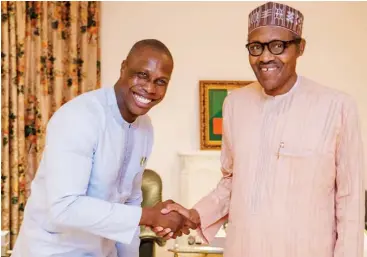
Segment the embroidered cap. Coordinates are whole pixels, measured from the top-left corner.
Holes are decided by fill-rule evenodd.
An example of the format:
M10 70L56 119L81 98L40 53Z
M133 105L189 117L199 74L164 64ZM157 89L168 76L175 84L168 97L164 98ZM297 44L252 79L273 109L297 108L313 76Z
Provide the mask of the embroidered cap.
M302 35L303 18L303 14L299 11L287 5L273 2L269 2L260 6L255 9L249 14L248 31L249 34L256 29L260 27L269 26L277 26L285 28L300 36Z

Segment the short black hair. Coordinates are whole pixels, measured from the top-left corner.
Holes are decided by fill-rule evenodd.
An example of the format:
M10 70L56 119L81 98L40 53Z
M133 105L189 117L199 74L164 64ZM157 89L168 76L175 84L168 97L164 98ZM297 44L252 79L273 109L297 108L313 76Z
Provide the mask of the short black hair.
M301 39L303 38L297 34L293 32L291 32L292 36L292 40L296 40Z
M292 33L292 40L300 40L299 43L295 44L297 51L301 50L300 49L300 43L302 39L302 37L293 32Z
M149 47L156 50L160 51L165 54L169 56L169 57L173 62L173 57L171 53L166 45L160 41L156 39L146 39L138 41L132 46L132 47L128 54L128 57L134 53L137 50L143 47Z

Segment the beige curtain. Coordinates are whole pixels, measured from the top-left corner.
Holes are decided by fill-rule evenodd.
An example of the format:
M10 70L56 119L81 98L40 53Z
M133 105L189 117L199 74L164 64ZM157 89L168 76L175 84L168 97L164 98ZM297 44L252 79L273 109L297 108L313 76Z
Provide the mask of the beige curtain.
M100 6L99 2L61 2L51 1L47 2L1 1L2 14L1 37L1 68L2 146L1 164L2 230L8 230L11 234L11 248L13 246L22 221L24 208L29 195L30 183L34 176L41 157L44 144L46 124L51 116L61 105L80 94L100 87L99 36L99 14Z

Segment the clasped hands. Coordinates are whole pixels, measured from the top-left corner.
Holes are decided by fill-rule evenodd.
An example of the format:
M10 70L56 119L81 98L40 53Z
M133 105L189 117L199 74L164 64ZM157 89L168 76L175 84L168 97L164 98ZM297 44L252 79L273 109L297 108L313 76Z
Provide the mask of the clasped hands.
M198 212L194 209L187 209L171 200L167 200L167 201L156 204L153 208L160 211L158 212L155 211L155 215L152 216L152 221L150 226L155 233L159 236L167 240L171 238L175 238L181 236L184 234L188 235L190 233L190 229L196 229L200 224L200 218Z

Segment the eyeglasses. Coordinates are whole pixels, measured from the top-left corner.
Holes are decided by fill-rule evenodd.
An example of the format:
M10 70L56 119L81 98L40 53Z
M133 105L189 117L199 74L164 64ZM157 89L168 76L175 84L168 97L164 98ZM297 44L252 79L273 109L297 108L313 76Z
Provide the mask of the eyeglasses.
M254 42L246 44L246 48L248 49L250 55L255 56L260 56L263 52L266 46L271 53L275 55L279 55L283 53L287 47L288 47L292 44L298 44L300 43L302 39L301 38L297 38L297 39L287 41L277 40L273 40L269 42L265 43L258 42Z

